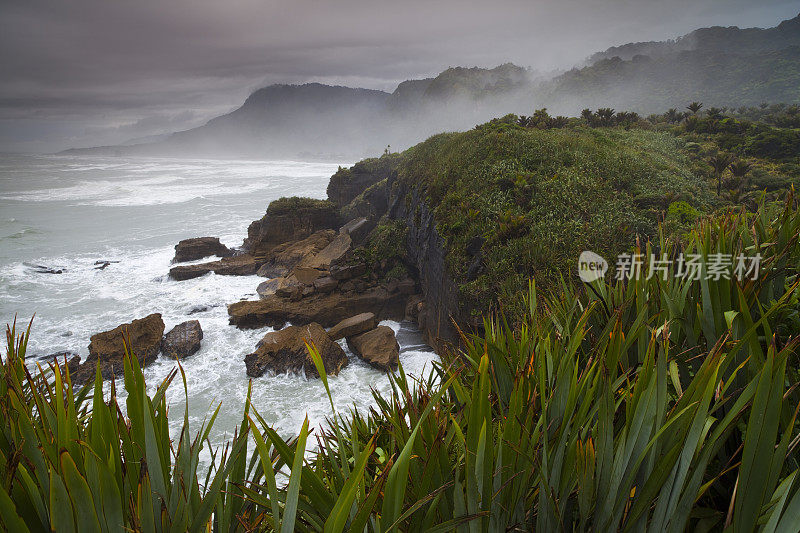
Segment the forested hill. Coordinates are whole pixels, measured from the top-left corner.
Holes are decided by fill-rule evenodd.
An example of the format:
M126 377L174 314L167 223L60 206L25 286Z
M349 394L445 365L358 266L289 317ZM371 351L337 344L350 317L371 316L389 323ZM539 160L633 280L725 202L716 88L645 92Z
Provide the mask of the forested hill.
M638 55L628 61L617 57L600 61L591 66L570 71L547 83L540 91L542 105L561 114L573 115L587 107L606 107L631 109L644 114L659 112L687 101L702 101L714 106L731 107L757 105L764 102L800 103L800 46L793 46L782 50L737 53L701 50L683 51L654 57Z
M746 28L717 26L699 29L673 40L630 43L619 46L611 47L604 51L593 54L588 60L588 64L592 65L606 59L617 57L627 61L638 55L656 57L690 51L723 52L745 54L756 52L774 51L800 45L800 14L793 19L787 20L772 28Z

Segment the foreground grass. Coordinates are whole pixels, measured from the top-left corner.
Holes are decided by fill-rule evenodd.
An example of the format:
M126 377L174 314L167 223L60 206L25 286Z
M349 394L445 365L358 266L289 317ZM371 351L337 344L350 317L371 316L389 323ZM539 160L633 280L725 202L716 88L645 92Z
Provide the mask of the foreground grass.
M367 413L337 413L327 428L312 435L306 421L296 439L286 441L275 433L248 400L237 436L225 447L213 451L215 467L198 473L199 454L215 418L191 433L187 415L177 441L170 441L165 390L178 374L174 373L150 396L135 357L125 361L126 418L113 393L104 399L100 380L77 391L57 367L29 372L24 360L28 334L8 330L8 350L0 370L0 510L5 528L12 531L384 531L800 531L800 501L797 369L798 285L800 214L791 195L783 207L762 206L754 215L734 211L700 223L678 246L664 239L641 249L674 256L680 251L708 256L715 253L762 255L761 275L755 280L689 280L671 276L595 285L586 290L565 285L555 297L537 296L533 283L527 292L527 319L513 331L499 318L486 318L485 337L465 337L463 350L445 354L431 376L413 383L401 370L392 378L393 392ZM309 438L317 438L317 451L306 454Z

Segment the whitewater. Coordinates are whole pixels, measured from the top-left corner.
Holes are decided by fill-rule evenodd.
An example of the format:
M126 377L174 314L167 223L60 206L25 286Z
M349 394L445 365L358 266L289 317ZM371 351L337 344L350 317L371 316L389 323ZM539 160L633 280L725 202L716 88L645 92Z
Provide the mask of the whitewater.
M215 445L230 438L241 419L248 386L243 359L270 328L243 331L229 325L226 305L242 299L255 299L259 276L209 276L176 282L167 277L176 242L184 238L217 235L226 246L241 246L249 222L262 217L270 201L285 196L324 198L328 180L342 162L181 160L75 156L0 155L0 321L26 325L35 314L28 351L31 366L39 357L64 350L87 357L90 336L155 312L161 313L167 329L192 318L200 321L204 334L201 351L181 362L187 379L190 425L194 433L220 403L220 412L210 437ZM252 380L252 404L284 436L296 434L306 416L317 429L332 412L322 382L297 375L266 376ZM345 413L354 407L366 411L373 403L371 388L388 393L389 377L359 360L343 344L351 364L329 382L337 411ZM425 376L437 358L411 324L383 321L394 329L401 347L400 360L407 375ZM175 368L177 362L162 355L144 371L149 388L154 388ZM185 406L183 388L178 378L168 392L172 425L179 427ZM43 267L61 274L41 273Z

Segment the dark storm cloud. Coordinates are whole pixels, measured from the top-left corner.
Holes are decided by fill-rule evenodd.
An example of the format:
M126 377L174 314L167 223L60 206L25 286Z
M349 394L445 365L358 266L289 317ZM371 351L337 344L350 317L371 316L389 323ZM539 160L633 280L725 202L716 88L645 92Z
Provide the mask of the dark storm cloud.
M113 2L106 0L74 0L67 2L4 0L0 9L0 149L51 150L68 146L122 142L125 136L148 135L190 126L237 106L253 89L270 83L316 81L391 90L403 79L433 75L451 65L491 66L508 61L542 70L569 67L596 50L631 41L671 38L706 25L771 26L798 13L797 1L763 0L757 3L747 0L499 0L480 2L465 0L261 0L189 0Z

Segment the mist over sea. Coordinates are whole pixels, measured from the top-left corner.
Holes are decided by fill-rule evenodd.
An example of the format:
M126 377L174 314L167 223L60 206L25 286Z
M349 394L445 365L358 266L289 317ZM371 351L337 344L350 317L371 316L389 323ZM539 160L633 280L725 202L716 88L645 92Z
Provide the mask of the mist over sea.
M39 356L61 351L76 352L86 359L90 335L155 312L161 313L167 329L190 318L199 320L205 334L200 352L182 362L188 383L190 426L195 433L220 401L222 405L211 439L216 444L229 437L241 419L248 383L243 359L270 328L242 331L228 325L226 305L239 300L257 298L255 288L264 278L210 275L181 282L170 280L167 274L177 241L194 236L218 236L227 246L240 246L249 223L263 215L270 200L293 195L324 198L328 180L341 162L179 160L56 156L4 156L0 156L0 320L5 324L17 317L18 327L25 326L35 313L28 353L30 364ZM290 374L253 379L253 405L284 436L297 433L307 413L313 427L319 427L331 410L321 382ZM354 405L363 409L372 404L371 386L388 392L388 377L354 357L344 345L352 362L340 375L329 379L337 410L344 414ZM423 375L437 357L422 342L420 335L403 324L386 321L396 331L401 348L400 360L407 374ZM149 387L155 388L177 363L163 356L144 371ZM168 393L172 423L179 426L185 405L179 376ZM38 266L64 271L59 274L38 273ZM97 261L112 262L100 270Z

